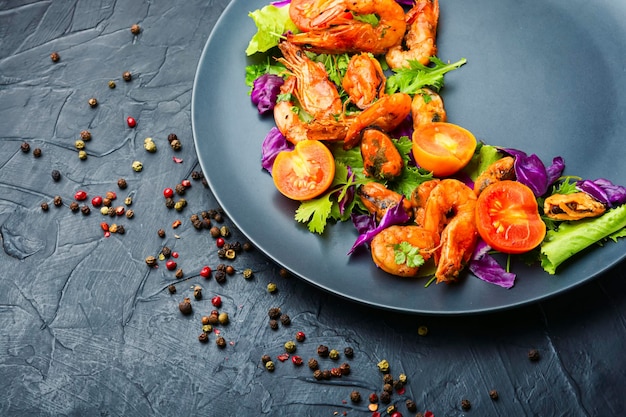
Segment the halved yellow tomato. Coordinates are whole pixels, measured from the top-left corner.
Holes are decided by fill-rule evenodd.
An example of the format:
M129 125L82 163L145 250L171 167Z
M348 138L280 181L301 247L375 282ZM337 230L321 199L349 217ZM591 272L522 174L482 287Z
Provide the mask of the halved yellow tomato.
M421 125L414 132L412 138L413 143L412 150L415 160L419 166L431 172L438 177L448 177L459 171L467 165L472 157L476 148L476 140L473 134L466 129L454 124L445 122L433 122Z
M274 183L279 192L291 199L300 201L312 199L320 195L328 189L332 182L335 174L335 163L333 155L324 143L314 140L304 140L297 143L292 151L282 151L277 155L272 168L272 175Z

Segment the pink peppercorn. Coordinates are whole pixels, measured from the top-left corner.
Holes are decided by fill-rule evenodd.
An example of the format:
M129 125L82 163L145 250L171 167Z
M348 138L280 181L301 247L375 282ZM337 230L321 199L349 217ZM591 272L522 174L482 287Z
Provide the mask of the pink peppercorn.
M128 115L126 122L127 120L127 124L130 128L134 128L135 127L137 123L136 121L133 117L129 116Z
M216 239L216 244L218 248L222 248L224 246L225 242L225 240L221 237L220 237Z
M171 271L172 270L176 269L177 265L177 263L176 262L172 260L168 260L166 263L166 268Z
M222 304L222 300L220 296L214 296L213 298L212 296L211 302L214 307L219 308Z
M165 198L172 198L174 194L174 193L173 189L168 187L164 189L163 194Z
M201 269L200 274L201 276L205 278L209 278L212 272L210 267L206 266L205 266Z
M78 201L82 201L86 199L87 198L87 194L86 192L82 190L79 190L75 193L74 198L74 199Z
M97 196L93 197L91 202L92 202L93 207L99 207L102 205L103 201L103 200L101 196Z

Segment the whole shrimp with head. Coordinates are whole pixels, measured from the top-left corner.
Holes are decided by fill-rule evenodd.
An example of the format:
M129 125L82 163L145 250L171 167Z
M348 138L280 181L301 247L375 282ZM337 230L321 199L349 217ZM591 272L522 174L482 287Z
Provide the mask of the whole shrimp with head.
M306 139L331 141L344 139L347 127L344 123L336 120L334 116L342 113L343 107L337 88L329 79L323 64L312 61L299 47L288 42L282 42L278 45L284 57L278 59L290 72L289 76L281 87L280 93L283 98L278 100L274 108L274 118L278 129L290 142L295 143ZM293 111L298 103L307 115L306 121L298 111Z
M458 180L452 179L443 179L429 192L424 211L423 228L440 234L440 246L435 254L435 260L437 267L435 274L437 283L442 282L450 283L458 279L459 274L470 259L476 245L478 233L476 225L475 214L477 197L473 190Z
M375 54L385 53L389 48L400 43L405 33L406 27L404 9L394 0L292 0L290 7L290 18L304 32L296 34L287 34L287 40L317 53L348 53L369 52ZM354 16L367 16L377 22L366 22L367 19L355 19Z
M408 26L403 41L387 50L385 58L390 68L394 69L411 66L409 61L414 60L426 66L430 61L430 57L437 55L436 37L439 15L439 0L416 0L414 6L406 13L406 22Z

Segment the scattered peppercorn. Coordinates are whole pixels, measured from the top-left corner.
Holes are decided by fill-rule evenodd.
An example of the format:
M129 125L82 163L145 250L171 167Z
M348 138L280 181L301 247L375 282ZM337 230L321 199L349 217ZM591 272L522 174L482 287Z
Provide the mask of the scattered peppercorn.
M407 399L405 403L408 410L408 411L412 412L416 412L417 411L417 407L416 402L410 399Z
M297 348L296 344L292 341L289 341L284 344L284 346L285 350L289 353L293 353L295 352Z
M386 384L391 384L393 381L393 376L391 374L387 373L386 372L383 376L383 383Z
M321 357L328 357L329 353L329 349L327 346L323 345L319 345L317 349L317 354Z
M174 206L175 210L180 211L182 211L187 204L186 200L181 198L182 199L177 200Z
M489 393L490 398L495 401L496 400L498 400L499 396L499 394L497 390L493 389L494 390L490 390Z
M85 150L81 150L78 152L78 156L80 160L86 160L88 157L88 155L86 151Z
M153 267L157 265L157 261L156 257L152 256L149 256L145 258L145 260L146 264L150 267Z
M392 393L393 391L393 386L389 383L387 383L383 385L383 391L388 393Z
M381 372L386 373L389 371L389 365L388 361L383 359L377 365L377 366Z
M378 402L379 400L379 398L377 394L375 393L371 393L368 398L368 401L373 404Z
M425 326L419 326L418 329L418 335L422 336L426 336L428 333L428 328Z
M389 392L385 391L382 391L379 397L381 403L382 402L384 404L389 404L391 401L391 396Z
M394 403L386 408L386 412L390 417L394 415L393 414L397 412L397 408Z
M226 342L224 337L219 336L216 340L216 343L219 348L223 348L226 346ZM266 365L267 367L267 364Z
M134 211L131 209L130 209L126 211L126 216L129 220L130 219L134 217Z
M351 402L358 403L361 401L361 395L359 391L352 391L350 395Z
M323 372L321 370L317 369L316 369L313 374L313 377L317 380L322 380L323 378Z
M220 284L224 284L226 281L226 273L222 270L217 270L214 275L216 282L218 282Z
M49 210L49 206L47 202L42 202L40 208L41 206L41 208L44 212Z
M60 56L58 52L54 51L56 52L52 52L50 55L51 60L56 63L57 62L60 60Z
M279 322L275 319L270 319L269 322L269 327L273 330L277 330L279 326L278 323Z
M251 279L253 276L253 270L249 268L245 268L243 272L242 274L243 274L244 279Z
M339 366L340 372L341 370L342 375L349 375L351 371L351 368L349 364L347 363L343 363Z
M144 139L144 148L147 152L151 153L155 153L157 151L157 147L155 143L152 138L149 137Z
M42 150L39 148L35 148L33 151L33 155L35 158L39 158L42 154Z
M168 142L170 143L175 140L178 140L178 138L176 134L174 133L170 133L167 138Z
M129 128L135 128L137 124L137 123L136 119L131 116L128 116L126 120L127 124Z
M122 189L126 189L127 187L127 181L123 178L119 178L117 182L118 188Z
M268 310L268 315L270 319L278 319L282 313L280 307L273 307Z
M344 348L344 355L348 358L352 358L354 355L354 351L352 347L348 347Z
M194 289L193 294L195 299L197 300L201 300L203 297L202 292L202 288L199 286L195 286Z
M89 206L85 205L82 205L80 209L82 214L85 215L89 215L91 210L90 210Z
M201 343L205 343L208 342L208 334L206 332L202 332L198 337L198 339Z
M70 210L75 213L76 212L80 210L79 204L76 202L71 202L69 206Z
M53 203L55 207L60 207L62 204L62 198L59 196L55 196L53 199Z
M59 171L55 169L51 171L51 176L53 180L53 181L57 182L61 179L61 175L60 171Z
M132 169L136 172L141 172L143 169L143 164L139 161L134 161L132 164Z
M137 24L133 24L130 29L131 33L134 35L138 35L141 31L141 27Z
M165 201L165 206L169 209L171 209L175 207L175 201L171 198L166 198Z
M176 292L176 286L174 284L170 284L169 286L168 284L168 290L170 293L171 294L175 294Z
M30 152L30 144L27 142L23 142L20 146L20 148L23 153L27 153Z
M98 103L96 98L90 98L88 101L89 106L93 108L97 107Z
M276 293L278 289L277 285L274 283L271 282L267 284L267 291L270 293Z
M192 307L190 299L187 296L183 301L179 303L179 308L180 312L184 315L190 315L192 312Z
M111 89L112 89L116 88L116 84L114 80L110 80L108 83L108 87Z
M265 362L265 367L269 372L273 372L275 369L275 365L273 361L269 360L270 361Z
M301 357L297 355L293 355L291 359L292 359L292 363L296 366L301 366L303 363L303 361Z
M261 360L264 365L265 364L270 361L271 361L271 357L268 355L266 354L261 357Z
M164 246L161 251L161 255L162 254L164 258L168 258L170 257L172 252L170 248L166 246Z
M341 370L340 369L335 367L336 368L331 368L330 373L332 377L336 377L338 378L342 376Z
M179 151L182 147L182 145L180 141L178 140L174 140L170 142L170 144L171 148L175 151Z
M224 312L220 312L218 316L218 322L222 325L227 325L229 322L229 317L228 313Z
M471 408L471 403L469 400L465 399L464 398L461 402L461 408L465 411L469 411Z
M296 341L301 342L303 342L304 341L306 337L304 332L300 331L298 331L295 336Z
M330 370L322 370L322 375L323 379L327 380L331 379L332 375Z
M280 316L280 320L281 324L287 326L291 324L291 320L289 315L285 314L283 314Z
M132 80L132 75L130 71L125 71L122 75L123 80L128 82Z
M335 360L337 360L339 357L340 356L338 351L335 349L331 349L329 352L329 358Z
M83 130L80 132L80 136L83 141L90 141L92 137L91 132L87 130Z
M192 171L191 176L192 179L195 180L201 180L204 176L202 172L200 171Z
M286 269L282 268L281 268L279 272L279 275L283 278L287 278L289 277L289 273Z
M309 359L307 364L310 369L313 370L317 370L319 366L318 362L316 359L312 358L310 359Z
M175 278L180 279L182 279L184 275L184 271L181 269L177 269L175 273Z

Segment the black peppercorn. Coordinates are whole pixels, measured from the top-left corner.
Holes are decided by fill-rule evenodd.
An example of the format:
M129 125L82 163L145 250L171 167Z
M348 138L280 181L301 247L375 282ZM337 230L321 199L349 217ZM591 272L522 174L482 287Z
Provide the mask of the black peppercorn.
M250 251L252 248L252 244L248 242L246 242L242 245L242 249L245 251Z
M76 202L72 202L69 207L72 212L76 212L79 211L80 208L78 203Z
M130 71L125 71L122 75L123 80L128 82L132 80L132 75Z
M492 400L498 400L499 396L498 391L494 389L489 391L489 395Z
M170 294L175 294L176 292L176 286L174 284L170 284L169 286L168 284L168 290Z
M178 140L178 138L176 134L174 133L170 133L167 138L168 142L170 143L175 140Z
M471 404L469 400L465 399L464 398L461 402L461 408L465 411L467 411L471 409Z
M166 246L164 246L161 251L161 253L166 259L170 257L172 252L170 248Z
M321 357L328 357L329 353L329 349L327 346L323 345L319 345L317 349L317 354Z
M226 342L224 338L224 337L219 336L221 337L217 337L216 342L217 346L220 348L224 348L226 346Z
M87 141L91 140L92 137L90 131L86 130L82 130L80 133L80 136L83 141Z
M357 391L352 391L350 395L351 402L358 403L361 401L361 396L359 392Z
M528 352L528 356L529 360L534 362L539 360L540 358L540 354L538 350L536 349L532 349Z
M127 182L124 178L120 178L119 180L118 178L117 184L120 189L126 189L127 187Z
M278 321L274 319L270 319L269 322L269 327L273 330L277 330L279 326L278 323Z
M352 358L354 355L354 351L352 347L346 347L344 350L344 355L348 358Z
M312 370L317 370L319 366L318 362L316 359L312 358L308 360L308 367Z
M379 400L379 398L377 394L375 393L371 393L368 398L369 402L373 404L377 403Z
M392 393L393 392L393 388L391 384L387 383L383 385L383 391L388 393Z
M208 342L208 334L206 332L202 332L198 337L199 342L204 343Z
M52 170L51 172L51 176L53 180L53 181L57 182L61 179L61 175L60 171L56 170Z
M217 270L214 275L216 282L219 282L217 283L222 284L226 282L226 273L223 271Z
M86 205L82 205L80 209L82 214L84 215L88 215L90 214L90 210L89 206Z
M417 407L416 402L410 399L407 399L405 405L406 403L407 410L410 412L415 412L417 411Z
M175 188L176 193L180 195L184 195L185 193L186 187L181 184L177 184Z
M270 319L277 319L282 315L280 307L273 307L268 310L268 315Z
M196 230L201 230L203 227L203 225L201 221L199 220L193 220L191 222L193 226Z
M389 392L385 391L382 391L379 397L380 401L384 404L389 404L391 401L391 396Z
M391 374L387 373L386 372L383 376L383 383L386 384L391 384L393 381L393 376Z
M263 355L261 359L262 363L265 364L270 361L271 361L271 357L268 355Z
M316 369L313 374L313 377L317 380L322 380L323 378L323 374L321 370L317 369Z
M160 229L157 231L157 235L161 238L165 238L166 234L164 229Z
M55 196L53 200L53 203L55 207L60 207L62 204L62 198L59 196Z
M45 202L41 203L41 206L40 206L43 211L48 211L49 207L47 202Z
M146 264L150 267L153 267L157 265L157 261L156 257L152 256L149 256L145 258L145 260Z
M342 375L349 375L351 371L350 365L347 363L342 363L339 367L340 370Z
M330 380L332 376L331 371L329 370L322 370L322 378L326 380Z
M282 314L280 317L281 324L286 325L290 325L291 323L290 316L286 314Z
M125 229L123 225L119 225L117 230L117 234L121 234L121 235L125 234Z
M20 146L21 151L25 153L28 153L30 150L30 144L27 142L23 142Z
M183 301L179 303L179 308L180 312L184 315L190 315L192 312L192 307L190 299L186 297Z
M39 148L35 148L33 151L33 155L35 158L39 158L42 154L42 150Z
M141 27L137 24L133 24L130 29L131 33L134 35L138 35L141 31Z
M166 198L165 200L165 204L168 209L170 209L174 208L176 204L173 198Z
M50 55L51 60L56 63L57 62L60 60L60 56L58 52L54 51L56 52L52 52Z
M203 177L203 173L200 171L192 171L191 176L192 179L195 180L201 180Z
M182 269L177 269L175 273L175 278L180 279L182 279L184 275L184 273Z

